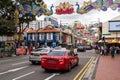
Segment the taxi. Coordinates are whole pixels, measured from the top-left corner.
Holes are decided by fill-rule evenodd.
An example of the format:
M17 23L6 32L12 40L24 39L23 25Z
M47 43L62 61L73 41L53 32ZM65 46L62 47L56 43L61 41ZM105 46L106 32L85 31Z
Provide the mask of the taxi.
M41 63L41 67L46 70L65 70L70 71L74 66L78 65L79 61L78 54L75 54L74 51L72 51L64 49L55 49L51 51L48 55L42 56Z

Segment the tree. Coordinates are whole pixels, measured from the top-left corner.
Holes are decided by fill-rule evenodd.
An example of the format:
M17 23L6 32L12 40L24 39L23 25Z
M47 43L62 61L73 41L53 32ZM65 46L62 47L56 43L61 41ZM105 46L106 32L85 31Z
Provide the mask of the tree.
M22 25L24 22L28 24L26 27L28 27L30 21L35 20L35 17L36 15L25 13L27 14L23 14L22 17L20 13L19 15L20 11L16 17L15 15L15 11L17 8L18 3L23 5L26 4L30 5L30 7L33 3L37 5L40 5L44 3L42 0L1 0L0 3L0 20L1 18L0 23L1 26L0 27L1 31L0 29L0 35L8 35L8 33L13 33L13 30L18 27L19 27L20 30L18 31L23 31L18 33L22 33L25 29L25 27L23 30L23 25ZM14 25L17 23L19 25ZM5 31L5 33L2 32Z
M10 4L12 4L11 0L1 0L0 3L0 35L8 35L8 36L13 34L13 32L15 28L14 24L13 23L13 15L12 15L14 11L14 9L15 7Z

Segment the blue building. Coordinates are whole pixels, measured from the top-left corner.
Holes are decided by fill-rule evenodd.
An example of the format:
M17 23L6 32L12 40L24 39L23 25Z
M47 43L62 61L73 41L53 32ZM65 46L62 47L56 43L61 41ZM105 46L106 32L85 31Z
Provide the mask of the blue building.
M34 46L37 44L40 46L43 45L46 47L47 46L51 47L55 47L59 44L60 40L60 29L56 28L53 28L53 26L49 25L47 26L43 29L38 30L34 30L28 31L27 36L27 42L29 47L31 43L33 47Z

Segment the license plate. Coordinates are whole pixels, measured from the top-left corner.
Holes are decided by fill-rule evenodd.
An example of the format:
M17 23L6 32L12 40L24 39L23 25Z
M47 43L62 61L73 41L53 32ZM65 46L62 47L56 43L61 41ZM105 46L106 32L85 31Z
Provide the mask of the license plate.
M55 62L55 60L48 60L48 62Z
M34 54L34 56L39 56L39 54Z

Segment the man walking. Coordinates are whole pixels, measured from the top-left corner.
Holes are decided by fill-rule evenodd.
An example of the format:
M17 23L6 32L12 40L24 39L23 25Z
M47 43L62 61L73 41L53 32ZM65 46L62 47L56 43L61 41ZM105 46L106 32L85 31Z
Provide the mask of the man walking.
M110 47L110 49L111 57L114 58L115 50L115 46L114 45Z

